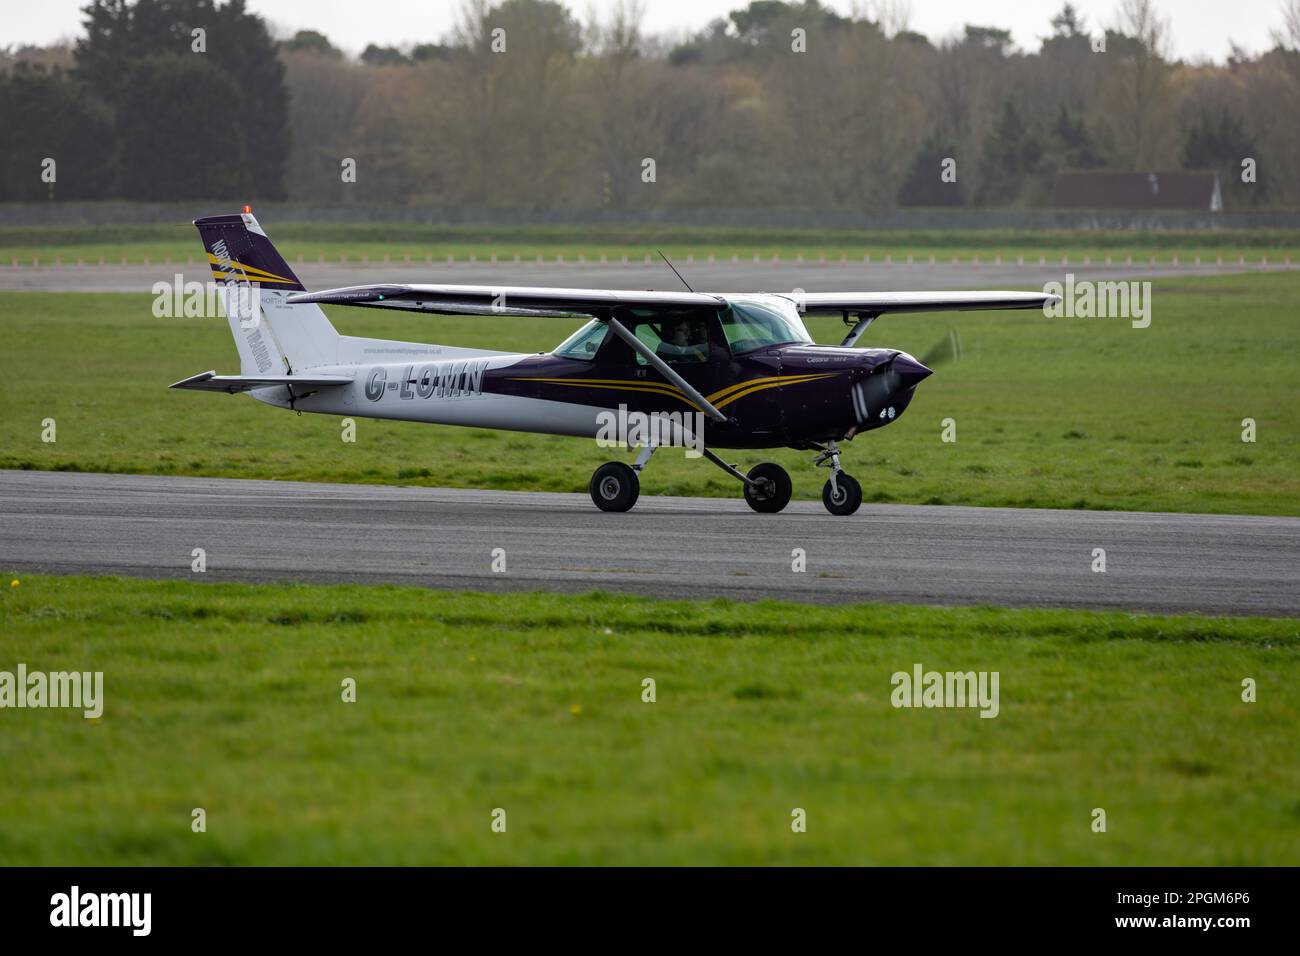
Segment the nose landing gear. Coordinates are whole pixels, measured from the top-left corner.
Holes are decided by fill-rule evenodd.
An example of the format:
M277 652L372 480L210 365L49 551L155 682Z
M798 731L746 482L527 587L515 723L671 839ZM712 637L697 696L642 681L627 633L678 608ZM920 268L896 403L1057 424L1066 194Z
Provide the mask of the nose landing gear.
M814 461L814 467L827 467L831 469L831 475L823 487L822 498L824 506L832 515L843 516L851 515L857 511L862 501L862 490L859 482L841 469L839 458L839 451L836 442L832 441L824 446L819 446L819 452Z

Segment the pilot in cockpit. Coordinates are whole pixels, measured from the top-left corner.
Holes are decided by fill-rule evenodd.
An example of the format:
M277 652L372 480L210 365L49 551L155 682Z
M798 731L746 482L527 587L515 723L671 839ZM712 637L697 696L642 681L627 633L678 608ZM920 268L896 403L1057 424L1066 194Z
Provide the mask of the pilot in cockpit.
M703 321L680 318L666 320L663 327L663 337L656 350L656 354L668 363L701 362L707 359L708 349L707 330Z

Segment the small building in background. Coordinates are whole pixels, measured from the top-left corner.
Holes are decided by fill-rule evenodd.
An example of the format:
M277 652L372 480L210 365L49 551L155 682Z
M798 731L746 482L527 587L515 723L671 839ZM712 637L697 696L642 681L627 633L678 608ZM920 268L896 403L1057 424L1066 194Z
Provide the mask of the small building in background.
M1189 210L1219 212L1223 209L1219 178L1217 172L1188 170L1142 172L1083 170L1065 170L1057 174L1053 194L1053 207L1063 209Z

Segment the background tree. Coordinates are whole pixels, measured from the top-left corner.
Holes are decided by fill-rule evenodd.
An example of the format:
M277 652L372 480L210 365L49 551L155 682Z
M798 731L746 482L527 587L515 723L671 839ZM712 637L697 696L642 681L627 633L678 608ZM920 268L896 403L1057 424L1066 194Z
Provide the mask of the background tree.
M399 65L410 62L405 54L396 47L369 44L360 55L360 61L369 66L378 66Z
M245 130L252 130L237 85L212 63L199 58L169 55L146 58L133 64L127 72L120 96L116 129L120 140L120 189L126 199L161 201L195 199L221 201L230 207L250 197L252 187ZM178 135L159 135L159 131L183 131Z
M110 157L106 157L103 147L112 126L103 111L67 73L22 62L9 73L0 73L0 130L6 131L0 151L0 201L29 201L100 198L108 191L115 175ZM47 158L55 159L55 184L41 181L42 163Z
M1121 0L1101 54L1091 48L1102 26L1086 22L1072 2L1061 4L1037 50L1021 50L1000 25L969 24L952 36L929 38L908 29L903 2L882 0L841 13L813 0L744 2L692 35L648 35L641 26L645 0L622 0L608 13L577 18L575 0L463 0L459 27L444 37L413 37L402 47L371 46L360 57L344 54L319 32L303 29L276 42L241 0L92 0L86 8L86 34L75 47L0 49L0 190L31 196L30 154L75 153L75 186L62 163L56 197L129 195L138 198L241 192L239 197L539 208L653 209L750 207L869 212L920 204L1048 204L1058 171L1079 166L1142 171L1208 163L1221 171L1226 203L1300 207L1300 2L1284 0L1274 48L1256 56L1235 49L1223 62L1178 62L1168 54L1168 27L1149 0ZM1240 162L1246 149L1257 162L1258 183L1240 183ZM957 161L958 184L940 184L938 162L949 156ZM206 53L191 53L191 29L206 28ZM357 182L343 183L340 163L357 160ZM655 159L657 183L641 182L644 158ZM155 62L170 59L206 65L213 73ZM791 30L802 29L807 52L792 51Z
M944 159L951 157L951 152L937 133L931 132L917 151L898 195L899 205L906 206L941 207L962 205L965 201L960 179L954 182L944 182L941 175Z
M281 52L294 53L308 53L326 56L335 59L340 59L343 55L342 51L332 45L327 37L317 31L311 30L299 30L290 38L279 42L278 47Z
M1005 99L1002 104L997 119L988 132L982 154L983 179L978 201L986 205L1014 205L1028 189L1037 175L1044 152L1041 135L1032 123L1026 120L1011 99Z
M1246 131L1242 119L1225 108L1214 110L1202 106L1186 134L1182 148L1182 165L1190 169L1209 169L1218 172L1225 205L1231 207L1259 204L1266 198L1268 180L1257 176L1256 182L1248 184L1241 180L1242 160L1248 157L1260 161L1257 139Z
M139 107L139 97L132 92L129 65L154 57L191 57L221 73L234 88L239 110L215 109L211 92L188 103L190 120L174 128L156 123L152 135L208 137L199 127L229 120L232 125L216 132L244 142L248 186L254 198L276 199L285 196L284 174L289 145L289 105L283 66L263 19L247 11L244 0L231 0L223 5L213 0L92 0L84 9L86 34L76 43L77 76L104 102L115 119L118 150L126 149L126 131L138 132L141 118L127 114L127 102ZM192 52L192 29L204 28L206 53ZM180 104L154 103L152 107L175 115ZM121 183L124 195L143 187ZM134 175L125 163L119 165L123 176Z
M1110 136L1111 152L1121 167L1133 169L1167 168L1174 160L1176 136L1172 120L1176 99L1171 66L1167 61L1168 23L1156 14L1152 0L1121 0L1119 28L1108 34L1107 57L1113 57L1115 65L1102 92L1102 115Z
M346 192L341 175L341 161L347 157L357 158L358 144L356 135L361 119L361 111L377 73L339 57L309 49L281 52L291 101L290 151L287 160L286 180L289 198L334 201L356 198ZM368 170L362 169L357 184L364 188Z

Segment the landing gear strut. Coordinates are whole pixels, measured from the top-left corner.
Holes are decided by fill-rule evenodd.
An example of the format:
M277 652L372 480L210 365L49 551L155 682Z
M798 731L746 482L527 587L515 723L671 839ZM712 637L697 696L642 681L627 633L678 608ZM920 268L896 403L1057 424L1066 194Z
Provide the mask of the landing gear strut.
M755 511L761 513L775 513L784 509L792 496L792 482L787 472L778 464L769 462L761 463L753 467L747 476L707 449L703 449L703 456L743 483L743 493L746 503Z
M814 467L827 467L831 469L831 475L823 487L822 497L824 506L832 515L847 516L856 512L860 506L862 498L862 490L859 482L841 469L839 458L839 451L836 442L832 441L823 446L819 446L819 452L814 461Z

